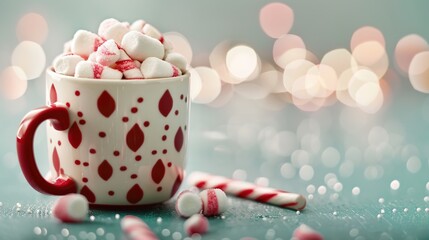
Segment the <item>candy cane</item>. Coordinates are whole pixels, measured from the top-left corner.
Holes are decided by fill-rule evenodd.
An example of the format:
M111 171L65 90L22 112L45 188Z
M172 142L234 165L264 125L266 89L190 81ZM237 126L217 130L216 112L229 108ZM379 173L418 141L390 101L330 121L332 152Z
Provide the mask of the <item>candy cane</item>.
M192 172L188 178L188 183L201 189L214 188L222 189L226 193L238 197L252 200L263 203L271 204L276 206L298 210L304 209L306 205L306 201L305 197L299 194L293 193L271 188L257 186L251 183L227 178L222 176L217 176L202 172Z
M145 222L139 218L135 216L131 215L126 215L121 221L121 228L129 240L158 240L158 237L156 236Z

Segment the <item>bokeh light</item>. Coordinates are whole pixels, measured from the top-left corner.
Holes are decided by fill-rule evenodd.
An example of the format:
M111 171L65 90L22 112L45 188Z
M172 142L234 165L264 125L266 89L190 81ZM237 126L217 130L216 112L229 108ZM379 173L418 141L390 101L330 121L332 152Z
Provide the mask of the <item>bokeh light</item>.
M45 68L46 62L46 58L45 53L41 46L37 43L30 41L23 41L15 48L12 54L11 61L13 66L19 67L24 71L26 75L28 80L34 79L39 77L42 73Z
M287 5L283 3L276 2L270 3L264 6L260 11L259 18L260 24L264 32L269 36L273 38L278 38L283 35L288 33L292 27L294 20L294 14L292 9Z
M191 61L192 62L193 55L193 51L191 45L186 37L180 33L176 32L166 32L168 33L164 33L164 38L171 43L173 47L173 51L182 54L190 65Z
M349 94L356 103L361 106L367 106L375 100L378 94L381 90L378 82L379 80L377 76L371 71L367 69L360 69L354 73L349 82L348 87Z
M429 51L424 51L426 52L417 53L419 54L415 55L410 64L409 69L409 78L412 85L415 90L426 93L429 93Z
M202 81L200 76L193 68L189 68L188 70L190 74L190 96L193 101L197 95L201 92L202 86Z
M26 91L27 87L27 78L24 71L20 68L15 66L11 66L6 68L1 72L0 77L0 81L1 91L4 98L11 100L16 99L22 96L23 96Z
M323 56L320 63L331 67L336 71L337 75L337 76L341 76L343 72L350 69L352 70L356 70L358 66L357 62L356 61L350 52L346 49L334 49Z
M199 93L197 94L193 100L193 102L202 104L206 104L211 102L217 98L221 91L221 82L219 76L216 71L208 67L198 67L194 68L195 71L192 77L199 77L201 81L201 89ZM192 79L191 82L193 81Z
M293 90L294 86L298 79L305 79L301 77L303 77L307 74L308 70L314 66L316 66L311 62L306 60L300 59L302 60L296 60L288 64L285 68L283 74L283 82L285 87L287 91L294 95Z
M240 79L233 76L229 71L226 65L226 60L227 52L233 47L232 43L228 41L224 41L215 46L215 47L210 54L209 58L210 66L218 73L220 77L223 82L232 84L236 84L240 83L246 79Z
M351 38L350 44L350 48L353 52L355 48L356 47L361 44L370 41L375 41L379 43L384 49L385 45L385 39L382 32L378 29L372 26L365 26L356 30L353 34Z
M251 48L247 46L243 45L239 45L232 48L227 52L226 59L226 64L227 68L232 75L237 78L241 80L249 80L260 74L260 60L256 52Z
M16 34L19 41L31 41L35 42L39 44L43 44L47 38L48 32L48 26L47 22L43 16L39 14L35 13L28 13L21 17L17 24Z
M307 59L307 52L305 44L301 37L292 34L288 34L282 36L276 40L273 46L273 58L275 62L279 67L283 68L291 62L295 60L302 59Z
M378 42L374 41L369 41L360 44L355 47L352 53L352 55L357 62L361 66L365 66L369 68L376 73L379 78L383 77L387 71L389 66L388 57L384 47Z
M234 85L228 84L229 83L225 83L221 84L221 91L217 97L213 101L209 103L209 106L213 107L217 107L217 108L225 106L233 97L234 95Z
M400 70L401 70L405 73L407 73L409 69L410 64L414 56L419 53L425 51L429 50L428 44L426 40L420 36L416 34L412 34L404 37L399 40L396 46L395 51L395 56L396 62Z

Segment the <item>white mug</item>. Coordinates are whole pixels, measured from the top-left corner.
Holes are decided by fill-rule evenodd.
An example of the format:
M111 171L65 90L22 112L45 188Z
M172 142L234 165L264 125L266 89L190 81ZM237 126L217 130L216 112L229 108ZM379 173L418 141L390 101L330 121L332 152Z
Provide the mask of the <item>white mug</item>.
M183 179L184 169L186 159L190 101L189 96L189 74L170 78L142 80L126 80L88 79L65 76L48 69L46 73L47 106L36 109L28 113L22 120L17 136L17 151L22 171L31 186L42 193L60 195L71 193L79 193L85 196L92 206L130 206L160 203L171 198L178 189ZM50 171L47 177L42 177L36 165L33 148L33 140L37 127L47 119L52 123L47 125L48 148Z

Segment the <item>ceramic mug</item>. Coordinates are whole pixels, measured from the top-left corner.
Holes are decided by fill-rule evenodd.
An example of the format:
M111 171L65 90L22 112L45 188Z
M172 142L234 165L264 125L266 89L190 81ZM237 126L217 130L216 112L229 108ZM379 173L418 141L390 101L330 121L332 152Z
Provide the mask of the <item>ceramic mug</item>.
M190 102L189 95L189 74L177 77L148 80L111 80L78 78L61 75L48 68L46 75L46 106L30 111L23 119L17 134L17 152L21 168L27 180L34 189L46 194L61 195L69 193L79 193L85 196L92 205L109 206L128 206L154 204L169 200L178 189L183 179L187 148L188 123ZM47 119L51 124L47 124L48 150L50 171L46 177L42 176L36 164L33 148L34 135L38 126Z

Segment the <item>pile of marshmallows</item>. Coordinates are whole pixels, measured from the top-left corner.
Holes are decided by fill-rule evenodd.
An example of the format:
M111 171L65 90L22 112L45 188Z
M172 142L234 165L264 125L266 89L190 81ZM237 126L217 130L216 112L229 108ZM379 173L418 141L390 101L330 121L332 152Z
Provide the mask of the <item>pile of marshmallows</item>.
M101 22L98 29L98 34L93 33L85 30L78 30L74 35L73 39L65 44L63 54L55 58L53 64L53 68L55 72L60 74L82 78L103 79L148 79L172 77L180 76L185 73L188 65L185 57L178 53L172 51L172 44L164 39L163 35L154 27L143 20L138 20L131 24L124 22L120 22L112 17Z
M221 189L207 189L197 193L189 190L185 190L178 195L175 207L177 214L187 219L184 223L184 230L190 237L194 234L205 234L208 230L209 224L206 216L213 216L220 215L228 209L229 203L227 196ZM83 195L77 194L69 194L58 198L52 208L52 215L63 222L82 222L87 216L89 207L87 199ZM128 235L145 234L154 235L143 221L134 216L126 216L122 221L122 226L124 233ZM137 221L139 228L130 227L130 224L134 225Z

